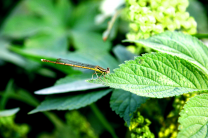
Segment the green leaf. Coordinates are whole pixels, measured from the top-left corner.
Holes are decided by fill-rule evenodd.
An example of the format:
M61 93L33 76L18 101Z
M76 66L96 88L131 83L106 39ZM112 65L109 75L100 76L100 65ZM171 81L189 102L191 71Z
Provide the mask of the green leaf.
M169 31L156 35L145 40L137 40L133 41L129 40L124 40L127 42L133 42L138 43L144 45L153 49L161 52L166 53L173 55L175 55L181 58L188 60L188 61L193 63L199 67L205 72L208 72L208 54L207 56L208 51L208 47L199 40L196 38L189 35L177 32L167 32Z
M9 95L12 93L14 93L13 84L13 80L9 80L9 81L4 92L3 91L2 97L0 103L0 109L4 109L7 102L9 98Z
M95 1L90 1L86 2L87 1L80 3L82 4L77 5L75 9L73 9L72 16L70 19L70 23L72 30L87 31L89 31L96 30L95 17L98 13L98 11L97 9L99 5L99 3Z
M98 52L90 51L80 51L68 53L65 53L61 51L60 52L57 50L53 50L41 48L20 48L13 46L10 49L15 52L24 56L34 57L39 59L44 58L57 61L57 58L62 58L80 62L89 64L101 66L101 67L106 68L108 67L112 69L112 68L116 68L118 66L118 62L107 52L97 51ZM56 66L57 68L60 66Z
M203 38L208 38L208 34L195 34L191 36L194 36L200 39ZM206 43L206 42L205 41L205 43Z
M16 54L13 52L9 51L9 42L3 39L0 39L0 59L2 60L6 60L4 61L10 62L19 66L24 67L28 69L28 66L25 66L28 64L26 60L25 60L20 56Z
M50 87L46 88L36 91L35 90L35 94L51 94L62 93L73 92L86 90L100 88L106 87L106 86L99 84L95 84L89 83L84 80L89 79L93 78L92 77L92 74L80 74L82 75L78 75L68 76L57 81L55 86Z
M104 42L102 38L102 35L97 33L91 32L76 31L72 31L71 34L73 42L74 45L77 50L88 51L103 51L101 52L105 51L109 51L109 50L111 46L110 41L106 41Z
M198 33L208 33L208 27L207 20L208 20L205 9L204 8L204 7L200 1L194 0L190 0L189 3L189 7L188 5L187 11L189 12L190 16L192 16L197 23L197 29Z
M163 53L154 53L150 54L145 54L141 57L136 57L135 60L126 61L125 64L121 64L119 68L114 70L115 73L110 74L105 76L100 79L93 80L89 80L88 82L97 83L103 84L112 87L126 90L141 96L153 97L157 97L159 98L173 96L191 92L206 90L208 89L208 75L206 75L192 64L181 58Z
M1 30L1 34L5 36L10 37L16 38L18 39L23 37L30 36L38 32L38 31L46 29L47 26L44 23L44 22L39 19L38 18L26 15L16 15L7 19L3 26ZM18 28L17 26L18 24Z
M27 48L29 49L30 47L32 52L33 50L38 51L42 51L44 50L52 52L53 51L57 53L65 53L65 55L68 48L68 42L67 37L63 35L61 36L49 34L45 34L41 33L42 34L38 34L31 37L26 40L25 45L25 49Z
M145 103L148 98L139 96L135 94L122 90L114 90L111 97L110 102L110 106L114 112L115 111L121 118L122 116L129 127L131 119L133 117L133 113L141 106L141 104Z
M65 0L60 0L56 2L56 8L57 14L60 19L60 20L62 23L66 23L66 22L70 21L70 17L73 12L73 6L71 1Z
M67 76L56 81L55 85L59 85L63 84L70 83L74 82L78 80L82 80L91 79L92 78L92 74L90 73L83 73L81 74L75 74Z
M124 46L120 45L118 45L114 47L113 51L116 56L118 59L120 63L122 63L126 60L134 59L134 55L135 57L136 55L127 50Z
M0 117L6 116L10 116L15 114L21 109L17 108L13 108L15 109L9 109L1 111L0 112Z
M14 11L13 9L11 16L9 16L9 17L4 24L1 32L4 36L16 38L21 39L19 38L31 36L37 33L46 33L55 35L59 34L63 35L66 31L65 26L65 22L63 21L61 16L65 16L65 14L61 15L60 16L60 11L58 11L52 1L48 0L43 1L41 0L38 0L34 1L24 1L20 2L20 3Z
M59 95L48 96L45 101L44 101L35 109L30 112L30 114L42 111L55 110L69 110L78 109L82 107L84 107L92 103L97 101L99 99L107 94L112 90L110 89L106 89L108 90L103 90L86 93L86 92L81 94L75 95L71 95L65 96L67 95L57 96Z
M98 51L76 51L78 52L74 52L69 55L67 55L66 59L67 59L80 62L82 63L86 63L88 64L101 66L101 67L106 69L108 67L112 69L118 67L118 63L113 56L108 53L110 52Z
M179 127L180 132L178 134L178 138L196 137L197 138L207 138L208 136L208 128L207 130L208 122L208 94L200 94L202 95L198 95L191 98L189 100L185 105L183 110L181 111L179 119L180 126Z
M56 24L57 22L60 23L57 17L54 4L53 3L51 0L43 0L45 1L40 0L36 0L34 1L27 1L26 5L27 5L28 8L36 14L37 14L43 18L49 22L47 23Z

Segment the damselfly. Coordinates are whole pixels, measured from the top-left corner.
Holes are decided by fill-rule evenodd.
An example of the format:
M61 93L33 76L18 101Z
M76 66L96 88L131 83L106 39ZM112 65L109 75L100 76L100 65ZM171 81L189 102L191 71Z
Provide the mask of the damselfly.
M80 68L88 69L90 70L94 70L95 72L94 74L93 72L92 78L93 80L93 76L95 73L98 78L99 78L103 75L105 79L105 75L110 73L110 68L105 69L97 65L92 65L78 62L74 61L73 61L66 59L59 58L59 59L56 60L58 61L52 61L44 59L41 59L42 62L47 62L57 64L69 66ZM98 77L97 73L101 73L102 74Z

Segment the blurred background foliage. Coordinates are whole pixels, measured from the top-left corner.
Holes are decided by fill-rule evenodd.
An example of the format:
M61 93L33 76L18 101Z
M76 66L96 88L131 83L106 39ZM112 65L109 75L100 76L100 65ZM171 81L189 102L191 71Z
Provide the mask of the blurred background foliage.
M112 72L116 67L125 60L131 59L136 55L152 51L148 49L131 46L127 43L121 45L121 41L125 39L131 25L128 27L129 21L118 17L115 21L112 27L107 40L103 41L102 34L108 27L108 23L113 15L112 12L107 12L114 8L109 7L103 11L101 4L104 1L88 0L85 1L77 0L72 1L68 0L9 0L0 2L0 64L1 68L0 107L1 112L0 117L0 137L7 138L31 138L35 137L42 138L61 138L70 137L77 138L82 137L86 138L109 137L130 137L128 128L124 124L124 120L113 112L109 105L110 94L108 94L96 102L96 106L92 105L72 111L55 111L39 113L29 115L27 114L41 103L39 102L45 100L45 96L39 95L35 95L34 91L51 86L59 79L68 76L73 80L80 78L86 79L86 75L79 77L84 73L89 73L67 67L67 68L49 64L41 63L40 59L44 58L52 60L59 58L63 58L81 62L100 66L104 68L110 67ZM140 122L144 124L143 128L145 133L151 131L156 136L162 137L177 133L177 120L179 111L187 98L179 97L174 98L156 99L149 101L143 105L135 117L140 118ZM188 10L189 14L196 20L198 33L208 33L207 14L208 4L206 0L190 0ZM114 130L107 129L94 114L98 108L106 119ZM117 0L110 6L125 5L125 1ZM91 78L91 75L87 75L87 78ZM103 21L100 21L100 16ZM165 124L168 120L170 122ZM145 125L150 127L144 127Z

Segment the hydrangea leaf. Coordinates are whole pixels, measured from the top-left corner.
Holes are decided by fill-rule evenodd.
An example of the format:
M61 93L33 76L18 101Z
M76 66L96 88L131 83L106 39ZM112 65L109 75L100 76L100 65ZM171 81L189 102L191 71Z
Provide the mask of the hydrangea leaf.
M112 90L110 89L106 89L108 90L92 91L94 92L85 93L74 95L55 95L49 96L35 109L30 112L30 114L42 111L55 110L69 110L78 109L82 107L84 107L92 103L97 101L97 100L101 98L107 94Z
M158 35L153 36L145 40L124 40L128 42L133 42L138 43L151 48L160 52L171 54L171 55L175 55L184 59L188 60L188 61L193 63L199 67L206 72L208 72L208 47L199 40L196 38L189 35L178 32L171 32L167 31Z
M147 99L146 97L142 97L132 93L122 90L114 90L111 97L110 101L110 105L113 111L114 110L121 118L122 116L129 127L131 119L133 117L133 113L141 106L141 104L145 103Z
M12 108L14 109L9 109L1 111L0 112L0 117L6 116L10 116L15 114L21 109L19 108Z
M208 137L208 128L207 130L208 124L208 94L200 94L202 95L198 95L191 98L190 99L185 105L183 110L181 111L179 121L180 125L179 128L180 132L178 134L178 138L185 138L190 137L203 138Z
M168 97L182 94L190 92L201 91L208 89L208 75L204 74L201 70L194 65L187 61L176 56L169 55L164 53L153 53L151 54L145 54L141 57L137 57L133 60L126 61L125 64L121 64L119 68L114 70L115 73L110 74L95 80L89 80L89 82L96 83L100 83L113 88L117 88L125 90L141 96L152 97L162 98L163 97Z

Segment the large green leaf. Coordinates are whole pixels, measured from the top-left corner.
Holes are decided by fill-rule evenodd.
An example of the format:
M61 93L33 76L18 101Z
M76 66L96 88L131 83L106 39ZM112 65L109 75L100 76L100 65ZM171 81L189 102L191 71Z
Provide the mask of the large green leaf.
M10 51L9 50L9 42L5 40L0 38L0 59L2 60L6 60L4 61L10 62L19 66L28 68L30 66L25 66L28 64L26 60L25 60L20 56Z
M95 17L98 13L97 7L99 6L97 1L86 1L81 3L73 10L72 17L70 19L70 25L72 30L86 31L88 32L89 31L96 30L97 27L95 23Z
M138 43L146 46L161 52L166 53L173 55L179 56L181 58L188 60L188 61L193 63L200 67L204 72L208 72L208 47L199 40L196 38L189 35L177 32L165 32L158 35L156 35L145 40L134 40L136 41L129 40L125 40L125 41Z
M49 94L62 93L73 92L86 90L100 88L106 87L106 86L99 84L95 84L89 83L84 80L89 79L93 78L92 77L92 74L83 74L79 75L71 75L61 79L56 82L56 85L46 88L36 91L34 92L37 94Z
M0 112L0 117L6 116L10 116L15 114L21 109L17 108L13 108L15 109L9 109L1 111Z
M78 109L82 107L84 107L96 101L107 94L112 90L110 89L106 89L108 90L103 90L86 93L86 92L81 94L75 95L71 95L65 96L67 95L61 96L54 95L52 96L48 96L45 101L44 101L35 109L30 112L30 113L34 113L42 111L53 110L69 110Z
M127 50L124 46L120 45L118 45L114 47L113 50L113 51L120 63L122 63L126 60L134 59L134 55L135 57L136 55Z
M190 99L185 105L183 110L181 111L179 121L180 125L179 127L180 131L178 134L178 138L186 138L190 137L201 138L207 138L208 136L208 94L200 94L202 95L198 95L191 98Z
M57 0L55 7L56 5L55 9L56 8L57 15L60 19L60 22L65 23L69 21L70 19L70 17L73 12L72 13L73 9L73 6L71 1L65 0L59 0L58 2Z
M102 39L102 35L98 33L90 32L76 31L72 31L71 34L73 42L74 45L77 50L90 51L96 51L94 52L101 51L109 51L110 47L111 46L110 41L105 41L105 43Z
M27 1L27 3L26 4L29 9L36 14L37 14L43 18L44 18L44 20L51 24L55 24L54 25L58 23L59 24L60 24L60 20L58 20L57 16L56 12L57 13L55 9L55 4L54 6L53 1L49 0L43 0L45 1L39 0L30 0L32 1Z
M36 33L45 29L47 29L47 27L45 23L41 20L36 17L25 15L15 15L15 16L8 18L4 24L1 30L1 34L5 36L19 39L20 38L33 35Z
M146 97L142 97L132 93L122 90L114 90L111 97L110 101L110 105L113 111L114 110L121 118L122 116L129 127L131 119L133 117L133 113L141 106L141 104L145 103L147 99Z
M37 51L39 50L40 52L45 50L46 51L53 51L57 53L66 53L66 52L68 48L68 44L67 37L63 35L57 35L45 34L41 33L43 34L38 34L33 36L29 38L25 41L25 45L24 49L27 49L28 47L28 50L31 49L31 51Z
M104 84L111 87L116 88L123 89L131 92L141 96L153 97L157 97L159 98L172 96L179 95L185 93L204 90L208 90L208 75L205 75L201 70L197 68L192 64L183 59L179 58L179 57L166 54L162 53L154 53L150 54L145 54L141 57L136 57L135 60L126 61L125 64L121 64L119 68L114 70L115 72L99 79L93 80L89 80L89 82L96 83L101 83L105 82Z

